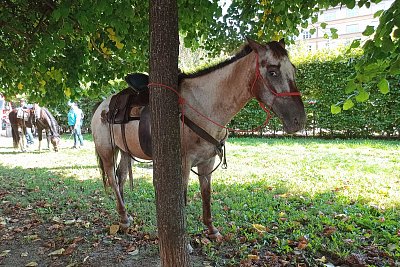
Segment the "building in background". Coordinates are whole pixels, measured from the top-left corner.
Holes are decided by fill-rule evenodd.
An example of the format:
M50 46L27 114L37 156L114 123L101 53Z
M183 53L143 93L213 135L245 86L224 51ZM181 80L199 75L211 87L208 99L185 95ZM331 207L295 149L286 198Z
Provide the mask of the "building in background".
M380 10L387 10L392 5L395 0L383 0L377 4L371 4L370 8L364 7L360 8L356 5L353 9L338 6L333 8L330 8L319 15L318 22L312 25L308 28L302 30L300 35L295 38L296 44L300 45L309 51L315 51L321 49L328 48L328 49L337 47L340 45L345 45L350 44L353 40L358 39L362 41L368 38L368 37L361 35L368 25L376 27L379 23L379 17L374 18L375 13ZM331 28L337 29L338 38L332 38ZM324 23L326 26L324 30L320 25Z

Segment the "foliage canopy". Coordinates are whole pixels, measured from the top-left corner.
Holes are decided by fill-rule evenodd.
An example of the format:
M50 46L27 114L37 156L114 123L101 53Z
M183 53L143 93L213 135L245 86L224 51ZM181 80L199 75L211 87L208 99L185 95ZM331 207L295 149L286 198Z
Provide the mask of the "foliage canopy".
M149 24L148 15L148 1L128 0L47 0L43 1L19 0L5 0L0 2L0 85L4 93L10 96L21 94L29 95L29 100L50 106L55 106L82 97L98 98L112 88L124 86L109 82L115 80L120 81L129 72L148 71L149 54L148 49ZM331 6L368 6L381 0L333 0L312 0L308 1L296 0L281 1L269 0L252 1L242 0L234 0L224 14L218 0L179 0L179 27L185 46L194 49L201 47L217 55L222 50L230 51L244 41L245 36L265 41L298 35L300 26L305 27L317 21L318 13ZM399 0L396 0L390 9L380 14L380 24L376 31L374 39L364 45L366 54L350 84L359 94L363 92L361 88L364 81L379 78L378 88L384 93L389 89L384 81L385 74L396 74L400 68L399 47ZM375 29L367 29L366 35L374 34Z

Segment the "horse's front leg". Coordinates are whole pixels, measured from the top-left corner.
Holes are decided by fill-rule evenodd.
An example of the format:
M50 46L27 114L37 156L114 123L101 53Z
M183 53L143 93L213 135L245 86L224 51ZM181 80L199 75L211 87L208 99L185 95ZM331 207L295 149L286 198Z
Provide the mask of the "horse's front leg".
M38 133L38 151L41 152L41 146L42 138L43 136L42 137L43 132L42 134L42 129L38 127L37 129Z
M211 173L214 167L215 157L206 162L198 165L198 169L200 186L202 199L203 215L203 223L207 226L208 230L208 238L215 239L219 241L222 239L222 235L220 234L218 230L213 224L211 212Z
M47 146L48 150L50 150L50 145L51 139L50 141L51 137L49 134L49 132L47 129L46 132Z

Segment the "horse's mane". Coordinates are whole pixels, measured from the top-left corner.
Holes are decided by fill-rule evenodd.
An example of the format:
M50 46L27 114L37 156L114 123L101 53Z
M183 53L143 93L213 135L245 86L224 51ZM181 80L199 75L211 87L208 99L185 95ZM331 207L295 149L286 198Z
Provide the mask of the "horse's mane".
M59 131L58 133L59 126L53 115L49 112L47 108L41 107L41 108L47 115L49 119L48 123L51 131L55 137L59 136Z
M198 71L190 74L182 73L179 76L179 81L182 81L183 79L190 78L194 78L199 77L212 72L216 70L220 69L238 60L251 53L252 52L252 48L247 44L243 46L243 47L240 51L231 57L226 60L215 65Z
M202 76L224 67L240 59L249 54L253 51L249 44L245 44L240 51L231 57L226 60L215 65L198 71L190 74L182 73L179 74L179 81L180 83L183 79L190 78L194 78ZM287 56L285 57L289 56L287 51L280 43L276 41L273 41L266 44L272 51L272 52L276 58L281 58Z

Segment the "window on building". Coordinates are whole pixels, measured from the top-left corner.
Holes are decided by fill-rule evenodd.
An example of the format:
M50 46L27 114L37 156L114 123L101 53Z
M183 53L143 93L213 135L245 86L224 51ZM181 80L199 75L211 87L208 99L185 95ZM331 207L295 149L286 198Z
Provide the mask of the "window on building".
M312 38L312 36L310 32L308 31L303 31L302 34L302 38L304 39L308 39Z
M346 33L354 33L359 32L359 25L357 24L349 24L351 25L346 25Z
M323 13L324 19L325 21L329 21L337 19L336 18L336 11L334 10L331 10L327 11Z
M347 9L346 15L348 16L346 17L351 17L358 16L359 14L359 9L356 7L352 8L354 9Z

